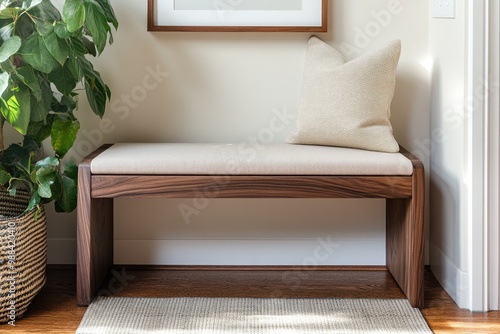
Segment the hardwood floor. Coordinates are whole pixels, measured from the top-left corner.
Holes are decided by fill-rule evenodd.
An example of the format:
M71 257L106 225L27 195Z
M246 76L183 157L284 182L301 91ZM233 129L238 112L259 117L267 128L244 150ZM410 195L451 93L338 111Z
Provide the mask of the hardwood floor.
M307 271L303 270L273 271L254 270L248 271L152 270L130 267L117 267L100 293L121 296L169 297L184 296L231 297L284 297L377 298L403 298L403 294L387 271L381 270ZM47 272L48 280L43 290L36 298L23 318L17 320L14 327L6 324L0 325L0 333L74 333L87 308L76 307L75 286L75 267L50 267ZM425 286L425 308L422 312L434 333L500 333L500 312L474 313L459 309L437 282L431 272L427 270Z

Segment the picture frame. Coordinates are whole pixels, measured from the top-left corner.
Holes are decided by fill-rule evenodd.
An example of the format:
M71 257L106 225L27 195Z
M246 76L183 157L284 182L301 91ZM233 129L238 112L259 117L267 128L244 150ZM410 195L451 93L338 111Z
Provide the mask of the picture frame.
M328 0L148 0L148 31L197 32L326 32L328 19Z

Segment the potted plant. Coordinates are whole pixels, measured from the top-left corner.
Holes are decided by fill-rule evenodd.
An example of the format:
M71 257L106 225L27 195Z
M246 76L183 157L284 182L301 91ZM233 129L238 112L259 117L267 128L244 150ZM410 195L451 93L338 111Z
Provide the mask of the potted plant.
M75 113L78 106L79 91L84 90L91 109L97 115L102 117L111 92L87 57L101 54L107 43L113 42L112 27L117 28L118 23L109 0L65 0L61 11L49 0L0 0L0 245L0 322L11 322L20 317L33 297L43 285L45 280L46 244L43 204L53 201L57 211L70 212L76 207L77 191L77 166L71 162L63 164L62 160L73 145L80 126ZM11 144L6 148L2 130L7 123L23 136L22 142ZM42 151L42 142L49 138L54 152L45 155Z

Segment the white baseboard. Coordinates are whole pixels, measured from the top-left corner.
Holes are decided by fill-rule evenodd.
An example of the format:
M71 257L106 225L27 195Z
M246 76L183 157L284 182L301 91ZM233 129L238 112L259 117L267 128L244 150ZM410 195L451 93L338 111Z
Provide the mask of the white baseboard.
M139 264L194 265L330 265L385 265L385 253L384 240L370 239L330 239L326 238L303 240L151 240L115 240L115 263L120 264L134 263Z
M348 238L336 239L325 237L315 239L235 240L115 240L115 264L160 265L385 265L385 238ZM74 264L76 257L76 241L72 239L49 239L49 247L48 262L55 264Z
M431 256L430 260L432 272L441 285L445 290L457 304L461 308L470 308L469 287L469 274L463 271L445 254L437 247L434 244L430 243L430 252Z

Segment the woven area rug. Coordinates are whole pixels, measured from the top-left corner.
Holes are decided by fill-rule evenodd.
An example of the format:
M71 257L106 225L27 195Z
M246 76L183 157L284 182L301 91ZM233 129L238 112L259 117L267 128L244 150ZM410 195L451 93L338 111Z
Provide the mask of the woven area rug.
M349 333L405 333L411 334L432 333L419 310L411 307L407 300L393 299L264 299L242 298L134 298L100 297L90 305L76 333L81 334L130 334L171 333L182 334L193 333L214 334L263 333L282 334L299 333L304 334Z

